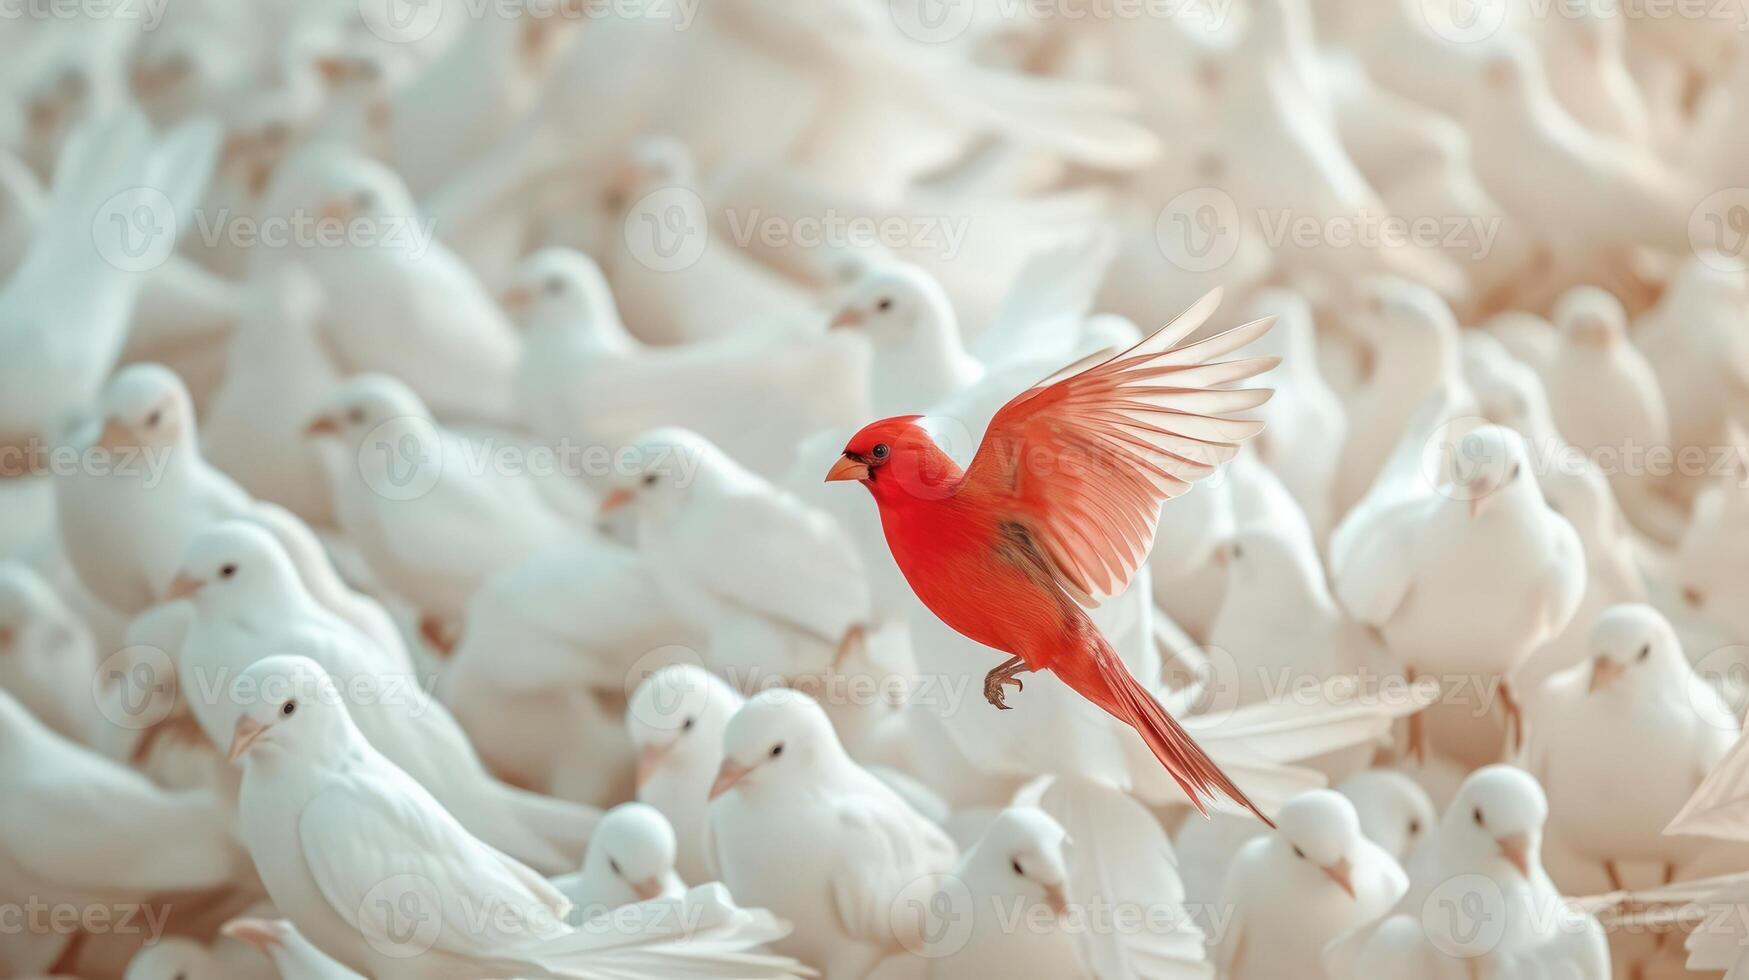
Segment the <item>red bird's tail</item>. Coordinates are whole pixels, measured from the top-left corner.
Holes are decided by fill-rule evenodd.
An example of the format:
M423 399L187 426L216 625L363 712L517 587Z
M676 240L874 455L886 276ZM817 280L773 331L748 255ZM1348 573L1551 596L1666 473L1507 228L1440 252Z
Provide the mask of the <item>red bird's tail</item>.
M1144 685L1133 676L1116 652L1100 637L1087 657L1061 657L1050 668L1077 692L1135 730L1201 813L1208 815L1205 800L1215 799L1217 792L1248 809L1271 828L1275 826L1158 701Z

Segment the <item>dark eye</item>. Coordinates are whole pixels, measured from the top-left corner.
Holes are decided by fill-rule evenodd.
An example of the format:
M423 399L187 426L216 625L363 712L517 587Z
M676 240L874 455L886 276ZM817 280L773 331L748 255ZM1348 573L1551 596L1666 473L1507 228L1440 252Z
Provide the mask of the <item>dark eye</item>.
M1306 856L1302 848L1296 845L1293 849L1294 853L1297 858L1304 859Z
M694 726L695 722L694 718L688 717L683 722L682 729L689 732Z
M162 418L162 414L161 410L154 410L146 417L146 423L148 427L154 427L158 425Z
M1516 479L1520 474L1521 468L1521 464L1515 464L1510 473L1508 478L1509 480Z
M367 211L375 204L375 197L373 192L367 190L358 192L355 196L354 203L356 209L362 211Z
M261 134L261 140L270 145L277 145L286 139L288 134L288 128L282 123L273 123L264 128Z
M362 408L353 408L347 412L346 416L349 422L353 424L362 424L365 419L365 414Z
M222 578L230 578L234 576L237 571L238 567L235 563L227 563L220 568L219 573Z
M1242 545L1235 543L1232 548L1232 556L1235 560L1243 557L1244 551Z
M876 310L883 312L889 311L893 305L893 301L889 298L881 298L876 304Z
M1473 811L1473 818L1476 825L1480 827L1485 825L1483 812L1480 807L1476 807Z
M1642 646L1637 655L1637 660L1644 661L1649 657L1650 648L1649 643Z
M288 717L294 715L297 709L297 702L294 700L289 700L283 704L281 711L282 715Z
M564 287L564 282L561 278L554 276L546 279L543 284L543 290L549 294L557 294L563 291Z
M1014 873L1018 876L1024 876L1023 870L1017 859L1011 859L1011 867Z
M769 754L771 758L776 758L782 755L784 747L783 743L780 742L773 746L770 751Z
M610 868L615 875L617 876L622 874L621 868L616 859L610 858Z
M654 486L658 480L658 476L654 473L643 475L641 482L643 486Z
M1421 830L1421 826L1420 822L1417 818L1416 820L1411 820L1408 827L1408 832L1411 837L1419 834Z
M875 460L882 460L888 457L890 453L890 448L887 444L881 443L875 445L870 453Z

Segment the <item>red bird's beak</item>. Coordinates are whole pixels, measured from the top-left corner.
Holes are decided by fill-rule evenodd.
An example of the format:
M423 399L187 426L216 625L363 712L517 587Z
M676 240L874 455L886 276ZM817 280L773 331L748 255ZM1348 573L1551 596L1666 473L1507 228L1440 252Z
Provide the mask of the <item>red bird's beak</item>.
M824 479L828 482L846 480L868 480L870 473L868 465L847 455L844 455L832 465Z

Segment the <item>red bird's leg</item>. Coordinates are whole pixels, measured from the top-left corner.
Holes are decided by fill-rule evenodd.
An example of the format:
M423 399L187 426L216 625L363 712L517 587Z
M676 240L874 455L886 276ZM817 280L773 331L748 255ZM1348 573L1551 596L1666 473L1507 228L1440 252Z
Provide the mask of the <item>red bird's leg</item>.
M1007 684L1013 684L1019 690L1024 690L1024 683L1015 675L1032 670L1020 656L1014 656L986 674L984 685L984 694L988 701L998 709L1008 710L1002 688Z

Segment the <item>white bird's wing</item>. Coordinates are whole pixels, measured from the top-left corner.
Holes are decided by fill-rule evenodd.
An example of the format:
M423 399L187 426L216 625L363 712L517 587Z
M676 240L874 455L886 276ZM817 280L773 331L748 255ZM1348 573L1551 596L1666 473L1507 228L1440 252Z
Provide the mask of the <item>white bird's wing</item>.
M1694 835L1734 841L1749 840L1749 736L1737 741L1665 828L1665 834Z
M298 830L306 866L335 913L373 942L393 946L408 943L411 932L425 948L490 960L512 956L554 933L571 903L541 876L473 837L428 794L395 768L382 764L365 773L355 769L335 775L329 785L308 802L299 817Z
M891 793L857 795L836 805L838 823L842 833L841 860L829 877L832 906L845 933L869 942L896 946L905 930L917 928L921 923L903 923L894 913L895 900L906 887L918 880L946 873L957 859L956 848L944 833Z
M682 896L644 902L618 909L605 918L613 928L584 928L545 943L528 955L528 959L563 976L615 980L660 977L676 980L741 980L752 977L792 980L811 972L790 958L762 952L760 947L788 936L792 925L766 910L737 908L724 885L712 883L692 888Z
M1035 253L1022 267L992 323L969 343L971 353L992 369L1020 362L1056 359L1060 363L1070 359L1083 322L1091 311L1095 296L1113 255L1114 244L1109 236L1102 235L1092 239L1081 238Z
M1182 906L1185 896L1171 843L1161 825L1144 806L1120 790L1079 777L1058 777L1043 792L1037 804L1059 822L1067 833L1064 848L1068 871L1067 894L1070 902L1084 908L1160 907L1168 903L1176 907L1169 927L1151 923L1148 929L1079 930L1080 955L1090 975L1098 977L1133 977L1163 980L1215 977L1214 967L1207 960L1204 937Z

